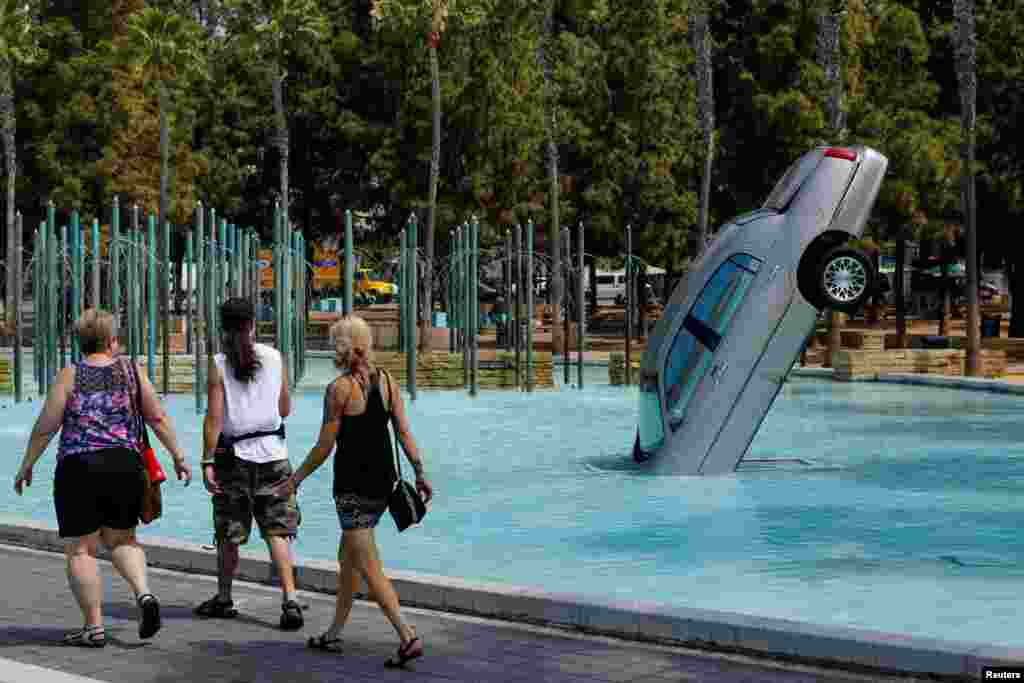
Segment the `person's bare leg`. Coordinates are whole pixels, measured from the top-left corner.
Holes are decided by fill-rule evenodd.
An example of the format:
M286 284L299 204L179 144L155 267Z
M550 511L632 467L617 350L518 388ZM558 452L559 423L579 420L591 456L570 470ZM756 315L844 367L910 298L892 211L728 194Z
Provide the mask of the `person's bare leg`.
M355 552L351 550L345 551L347 545L351 549L351 543L346 543L345 539L350 532L343 532L343 537L339 545L338 557L339 565L336 594L336 607L333 622L324 634L326 638L333 639L338 638L348 620L354 600L354 595L359 591L361 580L355 565Z
M232 602L232 589L233 579L237 574L239 563L239 544L224 542L219 542L217 548L218 570L218 598L222 602Z
M85 628L102 626L102 599L103 589L96 558L96 554L100 537L100 531L85 536L67 539L65 543L66 569L70 588L83 614Z
M373 529L360 529L349 533L354 542L351 547L355 552L355 560L368 585L370 591L398 634L402 645L404 645L415 637L415 629L404 622L401 615L398 595L389 579L385 576L376 543Z
M296 590L294 574L288 539L282 536L268 536L266 540L271 556L280 578L285 600L295 600Z
M102 542L111 550L111 557L112 563L120 575L128 582L134 593L136 600L141 596L150 593L148 585L146 560L144 552L137 542L134 529L122 530L112 529L104 527L100 532Z

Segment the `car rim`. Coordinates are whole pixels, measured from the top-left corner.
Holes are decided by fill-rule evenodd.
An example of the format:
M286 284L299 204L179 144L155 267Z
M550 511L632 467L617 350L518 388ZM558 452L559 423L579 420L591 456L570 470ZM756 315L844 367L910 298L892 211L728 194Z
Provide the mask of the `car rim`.
M824 272L824 286L827 293L832 300L842 303L849 303L857 300L865 292L867 285L867 272L863 262L851 256L841 256L830 261L827 265Z

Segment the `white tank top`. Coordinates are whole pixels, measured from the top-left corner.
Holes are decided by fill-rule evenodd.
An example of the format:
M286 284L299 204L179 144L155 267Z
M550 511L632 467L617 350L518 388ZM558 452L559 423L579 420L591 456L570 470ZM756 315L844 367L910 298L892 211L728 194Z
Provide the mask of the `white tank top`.
M279 399L283 380L281 355L275 348L262 344L254 344L254 351L262 365L251 382L243 383L236 379L227 364L224 353L215 354L214 360L223 377L225 404L223 433L229 437L256 432L277 430L282 421L279 411ZM262 463L288 459L286 441L275 435L241 441L234 446L236 456L249 462Z

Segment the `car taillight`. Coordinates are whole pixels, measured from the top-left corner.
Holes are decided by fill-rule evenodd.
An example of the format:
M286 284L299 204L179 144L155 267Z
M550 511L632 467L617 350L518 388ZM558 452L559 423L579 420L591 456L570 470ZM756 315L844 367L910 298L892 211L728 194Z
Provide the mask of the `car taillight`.
M842 148L827 148L824 154L825 157L829 157L842 159L850 161L856 161L857 157L856 153L848 149Z

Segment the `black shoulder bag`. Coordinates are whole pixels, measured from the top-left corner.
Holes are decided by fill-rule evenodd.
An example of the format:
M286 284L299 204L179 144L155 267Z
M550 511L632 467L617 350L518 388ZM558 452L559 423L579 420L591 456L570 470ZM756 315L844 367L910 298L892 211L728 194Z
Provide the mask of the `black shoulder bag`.
M398 432L397 427L394 423L394 415L390 408L393 397L390 392L392 388L388 380L389 391L388 413L394 435L394 450L398 480L389 498L388 509L394 521L399 532L421 522L426 513L426 506L415 486L404 479L401 470L401 462L398 449ZM387 373L382 370L380 372L387 378Z

